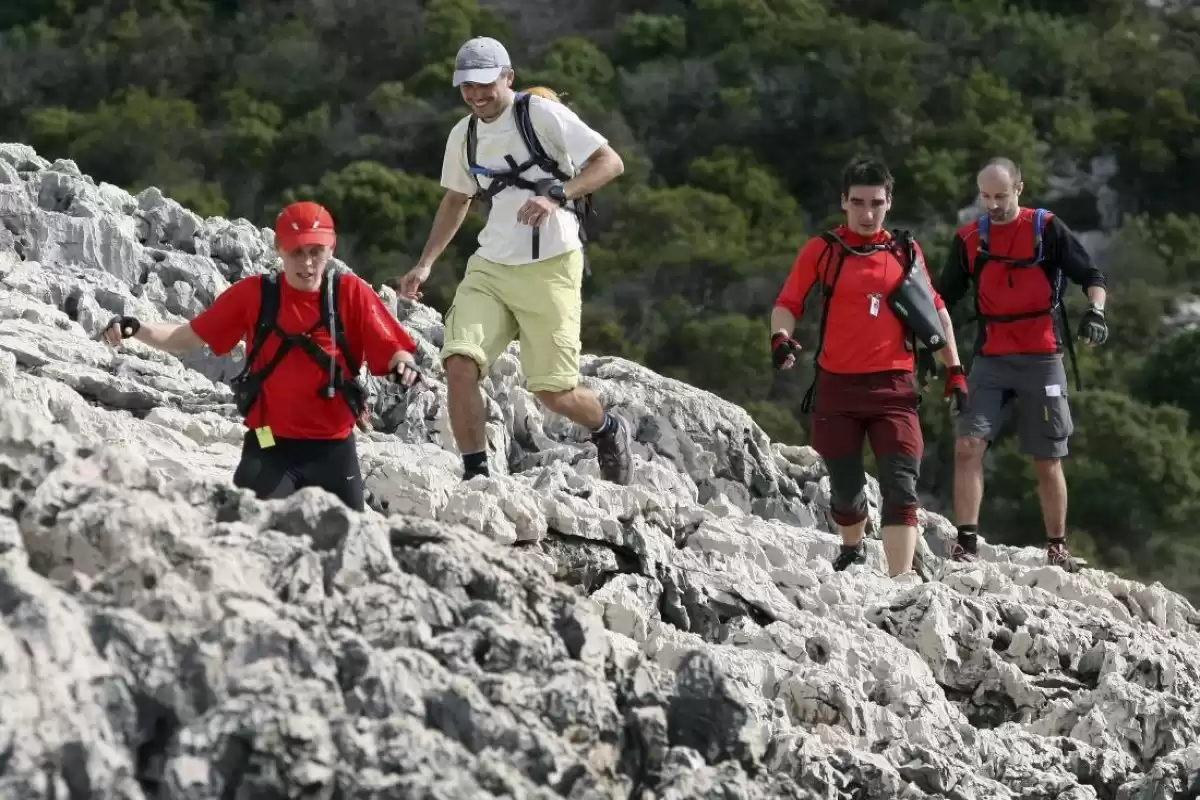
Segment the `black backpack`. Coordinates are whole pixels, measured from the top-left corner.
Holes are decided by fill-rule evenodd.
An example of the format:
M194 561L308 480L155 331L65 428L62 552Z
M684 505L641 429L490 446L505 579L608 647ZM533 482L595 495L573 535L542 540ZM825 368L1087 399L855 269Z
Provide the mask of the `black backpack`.
M247 354L242 371L230 381L239 415L246 417L259 397L263 383L294 347L298 347L321 366L328 365L329 382L319 393L329 399L340 393L357 419L365 407L366 393L356 380L360 365L354 362L343 327L337 314L341 273L327 266L321 285L322 302L320 320L311 328L302 334L289 334L276 324L281 298L280 275L273 272L263 276L260 281L262 293L254 337ZM329 354L310 338L311 334L323 327L328 329L336 351L341 353L353 370L348 375L337 362L336 355ZM283 340L273 358L257 372L252 372L254 362L271 332Z
M480 201L490 214L491 198L506 188L514 187L540 193L540 183L522 177L523 173L537 166L563 183L573 177L563 171L556 160L550 157L540 142L531 120L529 112L530 94L526 92L516 92L513 106L514 120L529 157L520 163L510 154L504 157L510 168L503 170L493 170L479 165L477 161L477 118L473 113L469 118L466 136L466 154L469 170L479 188L474 198ZM587 238L585 226L586 219L594 214L591 194L569 201L566 207L579 219L580 239L586 244ZM532 230L532 258L537 259L540 253L540 229L535 226ZM479 181L480 175L492 179L485 190Z

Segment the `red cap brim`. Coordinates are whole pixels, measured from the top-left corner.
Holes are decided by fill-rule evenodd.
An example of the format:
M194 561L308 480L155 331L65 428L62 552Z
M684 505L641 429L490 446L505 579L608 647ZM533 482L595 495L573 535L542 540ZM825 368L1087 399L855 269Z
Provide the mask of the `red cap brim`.
M317 244L331 246L335 243L336 237L335 233L330 230L307 230L289 233L289 235L276 237L282 250L290 251L305 246Z

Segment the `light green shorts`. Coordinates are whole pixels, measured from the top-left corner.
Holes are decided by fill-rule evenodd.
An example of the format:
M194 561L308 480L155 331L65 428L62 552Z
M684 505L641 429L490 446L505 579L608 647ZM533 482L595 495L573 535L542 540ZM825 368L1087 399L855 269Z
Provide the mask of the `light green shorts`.
M568 391L577 385L579 378L581 307L581 286L584 262L582 250L577 249L551 258L523 265L502 265L472 254L445 320L445 339L441 354L443 360L456 353L475 360L484 374L515 338L520 342L520 360L530 391Z

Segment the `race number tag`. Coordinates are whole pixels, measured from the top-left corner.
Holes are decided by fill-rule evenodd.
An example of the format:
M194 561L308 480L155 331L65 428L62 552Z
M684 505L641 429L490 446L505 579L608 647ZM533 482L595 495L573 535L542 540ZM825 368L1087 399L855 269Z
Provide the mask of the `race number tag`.
M269 448L275 445L273 434L269 426L265 426L256 429L255 432L259 446L263 449Z
M868 296L869 298L869 312L871 316L878 317L881 307L881 295L876 294L872 294Z

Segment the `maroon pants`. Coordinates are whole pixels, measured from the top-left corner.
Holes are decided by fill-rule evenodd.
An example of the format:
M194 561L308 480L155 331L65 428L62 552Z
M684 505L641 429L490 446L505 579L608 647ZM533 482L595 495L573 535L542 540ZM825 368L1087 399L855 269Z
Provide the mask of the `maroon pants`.
M851 526L867 518L866 483L863 449L864 439L869 441L880 471L878 478L882 503L882 525L916 525L919 500L916 487L923 450L923 439L918 416L919 395L911 371L894 371L858 374L841 374L822 371L819 375L814 406L811 436L812 445L824 459L830 479L833 519L841 526Z

